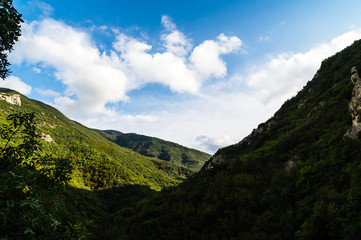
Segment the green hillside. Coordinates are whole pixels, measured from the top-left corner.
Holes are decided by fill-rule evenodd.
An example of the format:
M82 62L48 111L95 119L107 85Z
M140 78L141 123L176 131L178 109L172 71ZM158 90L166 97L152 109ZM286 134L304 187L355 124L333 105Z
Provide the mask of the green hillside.
M16 112L34 112L36 117L37 126L39 133L43 139L42 143L44 152L51 152L56 155L64 155L72 154L72 160L74 163L74 170L72 176L71 185L75 187L91 190L99 190L122 186L126 184L135 184L147 186L153 189L159 190L164 187L176 185L192 173L189 169L156 159L143 156L131 150L119 146L106 139L97 133L76 122L70 120L56 109L39 101L32 100L14 91L7 89L0 89L0 93L3 99L0 102L0 123L4 123L7 115ZM19 96L21 100L21 106L16 104L12 104L5 100L5 96Z
M262 124L240 143L219 150L200 172L176 188L153 196L132 211L137 214L130 216L120 212L112 224L120 229L117 233L126 235L128 239L358 239L361 233L361 143L360 139L361 81L355 70L361 73L361 41L357 41L351 46L324 61L312 80L293 98L285 102L272 118Z
M198 171L203 165L211 157L209 154L185 147L178 144L167 141L153 137L146 136L132 133L125 134L118 131L110 130L105 130L103 131L98 131L101 135L112 141L117 144L123 147L128 148L145 156L152 157L171 162L179 166L185 166L189 168L194 171Z
M54 108L41 102L30 99L13 90L0 88L0 123L2 127L0 131L0 198L0 239L81 239L92 234L99 236L106 234L103 229L108 227L107 223L118 210L132 206L156 191L178 185L193 173L189 168L178 166L170 162L144 156L129 149L120 146L103 137L95 131L69 119ZM33 121L33 113L35 117L35 125Z

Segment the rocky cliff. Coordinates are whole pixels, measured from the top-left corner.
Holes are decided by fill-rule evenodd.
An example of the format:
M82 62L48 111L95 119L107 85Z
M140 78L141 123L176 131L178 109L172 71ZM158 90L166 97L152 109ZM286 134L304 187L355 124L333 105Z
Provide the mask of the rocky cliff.
M21 106L21 99L19 94L14 94L0 93L0 100L4 100L10 103L10 104L14 104L20 106Z
M354 85L352 93L352 96L349 105L350 115L351 113L352 124L348 130L345 135L351 138L356 138L361 129L361 79L355 66L351 68L351 80Z

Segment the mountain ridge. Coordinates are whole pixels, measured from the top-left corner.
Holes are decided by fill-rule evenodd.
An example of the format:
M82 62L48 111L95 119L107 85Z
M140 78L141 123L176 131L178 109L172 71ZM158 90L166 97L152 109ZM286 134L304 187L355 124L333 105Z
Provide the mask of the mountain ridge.
M18 100L14 102L9 98L4 98L0 99L0 123L5 123L6 115L16 112L35 112L37 117L37 125L38 131L42 138L48 140L43 142L44 151L49 151L59 154L66 155L71 153L75 155L74 161L76 166L72 180L73 185L81 188L90 189L99 189L108 188L126 183L144 185L159 190L163 187L177 184L192 173L189 169L164 161L153 158L146 157L135 152L130 149L122 147L108 140L93 130L81 124L69 119L63 114L53 107L39 101L30 99L19 93L10 89L0 88L0 94L3 96L13 97ZM99 181L98 177L105 178Z
M360 107L350 108L354 85L351 71L354 67L360 73L361 63L361 41L359 40L333 56L324 60L316 74L297 95L286 101L274 115L239 143L220 149L201 171L171 191L161 193L148 199L135 208L136 214L130 218L125 217L123 221L114 220L113 225L125 230L129 239L141 238L151 234L156 239L344 239L357 239L360 233L361 197L361 140L358 134L351 138L345 135L355 119L359 122ZM350 110L355 112L354 116L350 115Z
M153 157L162 160L168 161L173 163L179 166L188 166L191 170L196 171L200 170L204 163L206 161L212 156L208 154L194 149L183 146L179 144L154 137L147 136L135 133L123 133L119 131L113 130L94 130L106 138L119 145L133 150L145 156L149 157Z

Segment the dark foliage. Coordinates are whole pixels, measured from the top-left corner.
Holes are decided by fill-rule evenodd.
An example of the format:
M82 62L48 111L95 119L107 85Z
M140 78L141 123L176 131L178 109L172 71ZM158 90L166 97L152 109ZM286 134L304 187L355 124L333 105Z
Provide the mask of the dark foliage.
M1 0L0 3L0 78L4 79L8 76L10 72L8 68L10 64L7 59L7 55L13 48L13 46L18 39L21 34L20 24L23 22L22 17L13 6L12 0Z
M361 67L361 41L357 41L351 46L324 61L314 78L293 98L285 102L279 111L267 122L258 126L264 130L249 136L246 141L220 150L227 158L226 162L210 170L203 170L176 188L160 193L142 202L132 211L137 213L132 216L119 216L120 221L113 223L123 229L128 239L358 239L361 229L361 143L359 139L350 139L344 135L351 124L351 119L348 107L353 86L350 80L350 71L353 66Z
M78 229L74 229L74 218L67 218L64 195L66 190L66 185L70 178L72 167L69 160L65 158L56 157L49 154L41 154L39 141L39 137L36 133L36 131L33 113L21 113L9 115L7 119L9 123L1 127L0 136L4 140L4 144L0 148L0 239L67 239L71 238L76 239L75 236L87 236L86 232L82 233L80 232L85 229L78 224Z

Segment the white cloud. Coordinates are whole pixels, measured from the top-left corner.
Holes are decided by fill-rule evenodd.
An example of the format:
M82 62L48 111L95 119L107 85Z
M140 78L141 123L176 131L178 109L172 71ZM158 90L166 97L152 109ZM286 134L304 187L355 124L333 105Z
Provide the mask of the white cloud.
M48 4L42 1L38 0L33 0L27 3L30 7L31 7L35 9L39 9L42 13L43 16L48 16L52 15L52 14L54 10L51 5Z
M105 129L103 128L116 129L122 132L134 132L172 141L186 146L195 148L210 153L214 153L216 142L220 148L239 141L250 132L252 128L256 128L259 123L266 120L273 113L273 109L266 108L263 104L259 102L252 96L241 92L231 93L224 91L210 91L208 90L194 98L185 98L181 101L166 101L163 99L154 99L150 105L161 105L162 109L156 110L147 107L147 102L142 102L149 111L141 113L149 118L140 118L136 114L132 119L129 115L126 119L122 113L117 113L111 118L102 117L85 120L84 124L91 127ZM213 148L210 148L211 141L205 142L199 141L198 136L206 136L210 139L214 140L219 139L213 143ZM223 146L220 139L223 139ZM230 137L223 137L226 135Z
M196 138L196 141L198 141L200 145L204 146L208 151L212 153L216 152L219 148L224 147L235 143L229 135L225 135L225 136L218 138L210 138L206 136L200 136Z
M175 24L166 16L162 16L162 22L168 33L161 36L166 51L162 52L150 53L153 47L146 43L120 33L114 43L114 48L121 53L122 58L132 74L134 78L140 81L140 85L150 82L158 82L169 86L172 91L196 93L199 89L205 79L213 77L224 77L227 71L226 64L220 59L220 55L230 53L238 50L241 45L241 41L236 37L228 37L222 34L217 37L217 41L208 40L197 46L192 50L191 40L186 38L184 34L178 31ZM189 58L186 57L190 54Z
M25 23L22 27L22 35L16 44L15 49L10 56L13 63L17 63L26 62L34 64L41 63L46 66L50 66L56 68L56 77L63 82L66 86L65 96L54 101L63 104L60 107L68 113L79 114L93 114L106 113L105 103L110 102L116 102L126 99L125 91L128 80L121 68L114 64L112 57L101 53L92 43L90 37L85 33L72 28L58 21L51 19L45 19L39 22ZM73 100L64 102L65 98ZM117 57L115 60L120 61Z
M177 31L170 32L172 33L162 35L162 37L161 37L163 41L167 51L176 55L182 57L186 56L191 48L191 45L190 40L185 37L181 32Z
M117 40L114 44L115 49L121 52L121 55L130 72L133 76L133 80L139 83L135 85L143 85L149 82L158 82L169 86L173 91L180 92L187 92L196 93L200 86L200 83L193 72L188 68L183 58L177 56L171 52L158 53L152 54L148 53L151 49L153 47L145 43L129 37L123 34L117 35Z
M104 31L108 30L108 27L106 25L102 25L98 28L102 31Z
M35 88L35 91L39 93L40 95L44 96L59 97L61 94L60 93L49 89L45 90L39 88Z
M223 34L218 36L216 41L208 40L198 46L192 51L191 39L186 38L184 34L178 31L175 24L166 16L162 16L162 23L167 32L160 37L166 51L151 53L152 46L140 40L133 38L119 32L113 44L114 50L110 50L108 54L101 52L87 33L50 18L23 24L22 29L22 35L16 44L10 57L13 63L18 64L25 62L33 64L40 63L44 66L55 68L55 77L67 87L63 94L55 98L54 102L60 109L73 116L104 114L109 114L113 112L105 107L107 103L115 103L128 100L126 93L152 82L162 83L175 92L197 93L206 78L215 77L222 77L226 75L226 64L220 59L220 55L230 53L238 50L242 42L236 37L228 37ZM212 71L203 69L208 62ZM192 57L192 64L187 61L190 53ZM202 49L211 52L208 56ZM206 57L203 61L200 57Z
M176 25L172 22L168 16L162 16L162 22L163 26L167 29L167 34L162 34L161 39L164 43L165 49L166 47L167 52L173 53L175 55L180 57L184 57L188 54L192 47L191 40L186 38L186 36L181 32L177 30Z
M163 15L161 19L161 22L165 28L169 31L175 31L177 28L173 21L171 20L169 16L165 15Z
M268 36L260 36L259 39L259 41L264 42L269 41L272 39Z
M41 73L41 69L40 69L36 67L32 67L32 71L38 74Z
M283 21L277 24L272 26L269 31L266 35L263 35L258 38L259 41L264 42L270 41L272 40L271 36L275 34L274 33L278 31L282 26L286 24L286 23L287 22Z
M357 31L351 31L341 35L333 39L329 42L317 46L304 53L289 54L285 53L272 57L264 64L259 66L254 67L246 77L246 84L255 91L255 94L259 97L260 101L278 106L284 101L292 96L305 85L307 81L311 80L314 75L321 64L322 60L332 55L353 43L354 40L361 38L361 30Z
M224 77L227 71L226 64L220 57L221 54L227 54L235 51L239 49L241 45L241 41L236 37L228 37L221 33L217 38L217 41L211 40L207 40L191 50L191 40L186 38L184 34L178 31L175 24L166 16L162 16L162 23L168 32L160 37L167 51L163 52L150 53L153 47L146 43L120 33L114 43L114 47L120 54L132 75L140 85L150 82L158 82L169 86L172 91L179 92L184 92L197 93L204 80L214 77Z
M125 114L117 112L110 118L106 116L99 116L87 118L82 121L87 126L107 130L112 129L116 129L121 131L125 129L128 134L129 132L136 133L145 133L143 129L151 129L152 125L160 120L157 116L142 114L137 114L133 115L129 114ZM155 134L151 136L156 136Z
M15 76L9 76L4 80L0 80L0 87L7 88L18 91L19 92L22 94L26 95L31 93L32 87L21 81L21 79Z
M242 42L239 38L235 37L228 37L223 34L219 34L216 41L212 40L206 40L201 44L194 48L190 56L190 61L194 69L199 76L203 79L214 77L218 78L226 76L227 71L226 64L220 57L220 55L230 53L238 50L242 46Z

